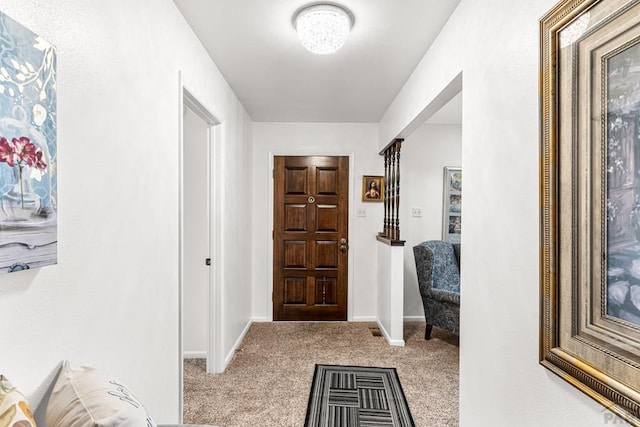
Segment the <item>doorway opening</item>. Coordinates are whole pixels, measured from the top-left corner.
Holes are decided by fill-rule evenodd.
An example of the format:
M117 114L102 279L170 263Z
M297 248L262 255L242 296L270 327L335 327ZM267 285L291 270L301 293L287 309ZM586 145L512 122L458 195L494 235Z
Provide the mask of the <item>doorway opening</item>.
M403 234L406 238L404 258L404 319L425 322L425 311L418 283L413 247L427 240L438 240L460 243L464 238L464 203L463 124L463 89L461 72L427 105L416 119L402 131L403 142L402 149L402 176L403 180L400 221L403 225ZM460 283L464 287L464 262L459 263ZM453 338L459 343L458 338L453 334L448 335ZM454 178L457 173L460 179Z
M183 410L183 398L184 358L205 358L207 372L221 372L223 363L220 324L220 269L217 262L219 251L219 202L218 197L220 148L222 127L219 121L188 91L181 86L180 118L179 175L179 347L180 415Z

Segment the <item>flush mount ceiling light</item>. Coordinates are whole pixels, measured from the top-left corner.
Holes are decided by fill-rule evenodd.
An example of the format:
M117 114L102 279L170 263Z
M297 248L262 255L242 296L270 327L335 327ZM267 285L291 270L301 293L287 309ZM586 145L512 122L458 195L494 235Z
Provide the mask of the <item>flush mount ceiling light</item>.
M293 17L293 24L296 29L299 38L302 44L305 48L313 53L322 55L333 53L340 49L344 44L349 34L354 22L354 18L351 12L345 8L336 4L324 3L317 3L303 7L296 12Z

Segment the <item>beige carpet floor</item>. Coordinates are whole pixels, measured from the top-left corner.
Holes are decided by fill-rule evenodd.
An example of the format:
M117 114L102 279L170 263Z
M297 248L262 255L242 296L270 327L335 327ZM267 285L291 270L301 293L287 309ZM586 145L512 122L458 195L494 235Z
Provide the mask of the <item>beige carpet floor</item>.
M389 347L383 337L375 337L371 331L377 326L373 323L337 322L273 322L252 324L241 347L223 374L206 374L204 359L186 359L184 369L184 422L210 424L228 427L303 427L315 364L331 364L388 367L396 368L417 427L458 426L458 367L459 349L458 338L434 327L430 341L424 341L424 323L405 323L405 347Z

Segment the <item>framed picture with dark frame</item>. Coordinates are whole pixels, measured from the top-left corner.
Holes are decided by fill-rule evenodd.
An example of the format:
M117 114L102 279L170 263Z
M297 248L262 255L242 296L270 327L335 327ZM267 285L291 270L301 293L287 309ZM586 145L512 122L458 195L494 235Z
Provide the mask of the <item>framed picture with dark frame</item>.
M541 309L540 360L541 364L605 406L606 410L632 425L640 426L640 173L640 1L618 0L563 0L541 19L541 225Z
M384 176L368 176L364 175L362 179L362 201L367 202L380 202L384 201Z
M443 240L454 243L460 243L461 239L461 225L462 213L461 209L462 187L462 172L460 167L444 167L443 210Z

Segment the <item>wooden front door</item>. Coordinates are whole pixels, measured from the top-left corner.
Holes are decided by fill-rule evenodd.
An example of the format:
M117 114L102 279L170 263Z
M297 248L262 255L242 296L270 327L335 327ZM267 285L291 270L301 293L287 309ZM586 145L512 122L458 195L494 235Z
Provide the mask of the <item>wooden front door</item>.
M274 320L347 320L348 237L348 197L349 157L309 156L276 156L274 160L274 271L273 291Z

